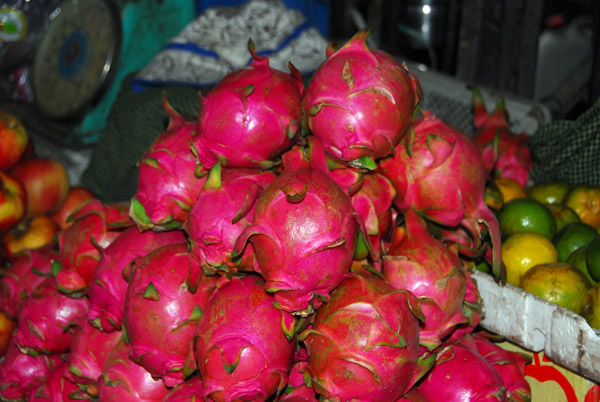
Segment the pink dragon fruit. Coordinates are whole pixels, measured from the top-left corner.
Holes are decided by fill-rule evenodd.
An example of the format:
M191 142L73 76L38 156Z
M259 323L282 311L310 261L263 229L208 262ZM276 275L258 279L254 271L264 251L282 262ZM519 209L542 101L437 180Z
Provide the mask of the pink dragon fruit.
M198 118L198 134L193 139L195 149L203 159L217 161L228 168L252 168L267 169L273 166L275 158L291 147L301 131L302 110L300 105L304 90L300 73L289 63L290 74L271 68L268 58L256 54L253 41L249 40L248 47L253 59L250 65L227 75L202 99Z
M122 323L123 329L131 346L130 357L142 366L155 377L161 377L167 387L172 387L180 383L196 369L192 346L194 335L208 299L216 287L217 276L210 277L203 275L199 260L189 250L187 241L160 247L143 258L138 258L128 265L123 274L129 282L126 295Z
M51 271L52 261L58 258L58 252L52 246L42 248L33 250L27 250L13 261L9 267L0 271L0 275L2 278L0 282L0 311L4 311L9 318L16 319L22 306L23 301L29 297L31 292L47 277L51 275Z
M374 160L393 154L394 148L412 121L413 114L421 96L420 85L416 77L409 72L406 66L385 52L368 48L365 41L370 32L363 30L357 33L342 47L336 51L330 46L327 50L327 58L314 74L309 84L302 104L311 132L322 141L328 154L339 160L362 168L374 165Z
M210 274L240 270L254 270L254 257L250 245L239 259L232 260L231 255L235 241L245 227L251 224L253 219L255 201L264 188L274 180L276 174L268 171L262 172L258 170L241 168L233 169L222 169L219 162L212 167L203 191L199 195L184 226L192 245L192 250L201 260L205 273Z
M134 225L129 217L125 208L118 204L105 204L95 198L87 201L68 218L73 222L70 227L58 232L59 259L53 263L52 271L56 278L58 289L64 293L73 294L86 292L92 279L100 257L100 250L107 247L119 234L122 229Z
M398 145L394 156L383 161L379 165L381 171L394 185L398 194L393 204L400 210L411 208L417 211L426 218L445 226L455 227L462 226L471 234L474 243L472 249L480 248L487 234L489 234L493 250L493 274L505 283L505 272L501 263L501 235L497 219L484 202L486 175L481 153L466 134L437 118L430 112L424 111L423 116L416 121L409 132Z
M168 394L162 402L199 402L205 400L201 397L204 393L204 387L202 379L199 375L197 375L188 379L183 383L173 388Z
M215 402L252 401L261 402L281 391L287 382L288 374L294 351L295 320L292 315L275 307L273 296L266 292L262 279L256 275L251 274L242 278L234 277L215 292L210 298L198 327L195 339L196 361L204 383L204 397Z
M125 342L122 337L115 347L109 354L101 375L98 380L98 390L99 400L103 402L162 402L170 390L164 384L162 380L153 378L152 375L141 366L129 358L130 348Z
M5 401L20 401L29 400L35 390L46 381L47 377L53 369L61 365L63 361L59 355L53 355L49 356L41 354L34 356L21 352L15 343L11 343L4 358L0 363L0 400Z
M377 276L362 272L345 280L333 291L329 302L318 309L312 327L303 331L298 337L308 349L308 364L305 369L315 390L330 401L395 402L412 387L431 366L434 360L433 355L420 359L419 324L424 318L420 310L418 299L408 291L394 288L383 279Z
M495 109L491 114L488 113L479 89L476 86L473 90L473 98L475 118L474 123L477 132L472 139L482 153L485 166L489 178L502 177L511 178L524 187L528 185L529 173L533 165L528 145L528 137L525 133L515 134L508 126L508 114L502 97L499 98Z
M306 361L297 361L293 363L289 373L287 385L277 400L277 402L318 402L318 400L313 389L305 384L304 377L305 369L308 362Z
M121 322L125 300L125 296L128 284L122 275L123 269L135 258L144 256L164 245L185 241L185 233L181 230L175 230L160 232L150 230L142 232L136 227L132 226L119 233L118 237L108 246L100 251L100 258L88 291L90 303L90 310L87 317L95 326L103 331L113 331L121 329Z
M78 385L78 388L85 392L91 397L97 397L97 380L100 375L108 357L108 353L114 348L121 337L121 331L104 332L93 326L86 318L79 320L78 324L73 333L70 349L67 371L64 376L70 381Z
M483 302L478 289L476 281L472 276L472 274L474 267L473 262L462 260L465 267L466 288L462 308L462 315L468 318L467 322L457 324L449 336L444 340L446 343L458 341L462 339L467 335L473 333L480 323L483 309Z
M460 341L444 344L437 355L435 365L418 386L419 393L432 401L459 402L467 401L474 402L506 402L506 388L502 379L498 373L490 363L467 343Z
M275 301L282 310L303 315L309 314L328 298L328 294L347 276L353 259L360 218L353 208L349 198L338 184L329 176L321 144L313 137L310 146L302 158L295 152L284 154L284 170L260 195L255 206L254 223L246 227L235 243L234 255L239 255L248 241L252 244L258 263L257 271L266 279L266 289L275 294Z
M83 391L74 383L67 379L65 375L68 371L68 364L64 362L50 371L45 381L32 393L32 397L27 400L30 402L75 402L90 399L88 395Z
M466 287L466 279L463 265L456 252L450 249L427 232L424 220L414 210L408 209L404 211L405 225L397 227L392 237L391 245L383 257L383 274L386 280L396 288L408 290L418 297L425 319L420 332L420 342L431 351L441 344L443 338L450 334L456 325L468 322L468 318L462 314L462 308Z
M435 400L432 400L424 396L418 388L414 387L412 389L399 400L396 402L432 402Z
M396 196L396 191L391 182L384 176L376 172L370 172L363 175L362 185L359 191L350 197L351 202L356 212L361 216L364 221L371 247L374 252L373 258L379 262L381 255L382 241L388 237L392 224L392 203ZM368 257L368 247L362 247L362 253L355 255L355 259L361 260Z
M191 141L196 129L194 122L187 121L173 109L165 98L162 104L170 119L167 129L158 136L150 147L138 162L138 183L137 190L130 203L130 215L141 230L146 230L151 228L155 230L167 230L179 227L185 221L194 202L204 183L206 172L202 162L191 147Z
M44 280L34 291L31 296L23 302L22 308L18 316L16 329L13 335L14 342L23 350L31 353L56 354L67 352L71 345L74 324L78 319L86 317L89 307L89 302L87 298L73 298L60 293L53 278L49 277Z
M494 367L504 382L507 390L507 402L527 402L531 401L531 388L528 382L525 378L525 367L532 359L520 353L503 349L492 340L499 337L482 332L478 332L472 336L475 349Z

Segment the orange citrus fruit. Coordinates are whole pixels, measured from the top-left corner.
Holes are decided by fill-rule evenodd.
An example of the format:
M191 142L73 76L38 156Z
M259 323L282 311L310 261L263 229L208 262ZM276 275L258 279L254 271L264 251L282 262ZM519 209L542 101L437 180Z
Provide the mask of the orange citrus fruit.
M501 231L503 236L509 236L515 233L522 232L532 232L541 234L549 239L553 238L556 232L556 220L548 206L536 200L529 198L517 198L503 204L497 216Z
M569 207L564 204L560 203L550 203L546 204L553 214L555 218L557 225L557 232L561 230L567 224L576 222L580 222L579 216Z
M550 182L548 183L544 183L536 184L527 189L528 197L535 199L541 202L549 204L554 203L563 203L570 188L569 184L562 182Z
M503 201L504 203L508 202L513 199L519 198L523 198L528 197L523 187L520 183L519 183L513 179L505 177L499 177L494 179L494 183L499 190L503 197Z
M585 295L591 287L591 285L587 278L576 268L565 262L557 262L537 265L528 270L523 276L521 280L521 288L541 298L579 314L581 313L583 307Z
M549 239L541 234L529 232L519 232L508 236L502 244L502 261L505 265L507 276L507 282L512 285L519 286L521 281L521 277L532 267L539 264L557 262L557 253L555 247Z
M580 218L582 222L586 223L595 228L600 227L600 187L594 186L579 185L571 189L566 198L565 204L574 210Z
M600 330L600 282L589 289L584 298L581 314L586 320L591 327Z
M556 235L553 240L553 242L558 254L558 261L563 262L567 261L568 258L572 252L581 247L588 245L597 235L597 233L595 229L589 225L582 222L576 222L564 226Z
M499 210L504 202L503 196L500 190L497 186L493 181L489 181L486 185L484 195L484 199L486 204L491 210L495 211Z
M600 281L600 236L596 236L588 245L586 249L586 264L591 277L596 281Z

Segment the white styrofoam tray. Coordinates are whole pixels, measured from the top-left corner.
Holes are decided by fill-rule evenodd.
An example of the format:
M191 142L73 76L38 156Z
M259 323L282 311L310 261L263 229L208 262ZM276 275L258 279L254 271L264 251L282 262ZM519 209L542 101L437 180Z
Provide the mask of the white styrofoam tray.
M554 362L592 381L600 383L600 332L590 327L583 317L559 306L553 304L519 288L508 284L501 286L488 274L475 271L473 277L477 282L484 306L484 317L481 323L482 327L505 338L531 352L544 352L546 356Z

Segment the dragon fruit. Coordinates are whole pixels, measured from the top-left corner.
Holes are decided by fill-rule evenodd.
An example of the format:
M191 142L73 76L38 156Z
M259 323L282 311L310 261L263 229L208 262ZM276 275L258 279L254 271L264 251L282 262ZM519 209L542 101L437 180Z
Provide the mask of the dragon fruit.
M473 249L481 248L484 238L489 234L493 250L493 274L505 283L505 272L501 262L501 235L497 219L485 203L484 196L486 174L481 153L467 135L454 127L438 119L430 111L424 111L422 117L417 120L407 134L397 146L395 155L382 161L379 165L381 173L391 181L397 190L397 196L393 204L400 210L411 208L417 211L426 218L445 226L454 227L462 226L473 237Z
M22 350L30 353L57 354L67 352L71 345L74 323L81 318L86 317L89 307L89 302L87 298L73 298L60 293L53 278L49 277L44 280L33 292L31 296L23 302L22 308L18 315L17 326L13 335L13 340Z
M168 394L162 402L200 402L202 397L200 396L204 394L204 387L202 379L199 375L197 375L188 379L183 383L173 388Z
M327 50L327 58L314 74L307 88L302 105L311 132L323 142L326 152L337 160L359 167L372 166L374 160L393 154L394 148L406 131L412 120L415 109L421 97L420 85L416 77L409 72L405 64L401 64L390 55L382 51L369 49L365 42L370 32L363 30L355 34L346 44L336 51L330 46Z
M105 248L117 237L122 229L134 225L129 217L126 209L121 204L104 204L100 200L93 198L86 202L69 217L73 223L70 227L58 233L59 259L53 263L52 271L56 278L58 288L62 293L75 294L86 292L97 267L101 249Z
M121 331L104 332L93 326L86 318L79 320L78 324L73 333L70 349L67 371L64 376L70 381L78 385L78 388L84 391L90 396L97 397L97 380L100 375L108 357L108 353L114 348L121 337Z
M471 334L477 328L481 321L483 310L483 302L478 289L476 281L472 276L474 265L473 261L467 261L463 260L465 267L466 288L462 308L462 315L468 318L467 322L457 324L450 335L445 340L446 343L458 341L462 339L467 335Z
M468 322L468 318L462 314L462 306L466 288L466 279L463 265L456 252L450 249L427 232L427 226L422 218L414 210L408 209L404 211L405 227L398 226L393 234L390 247L383 257L383 275L390 284L399 289L406 289L419 298L421 308L425 317L425 322L421 325L420 342L432 350L441 344L443 338L450 334L457 324Z
M51 371L63 363L60 355L53 355L49 356L42 354L35 355L35 356L21 352L15 343L11 343L4 358L0 363L0 400L5 401L19 401L28 400L36 389L45 382Z
M193 140L195 149L202 159L218 161L228 168L252 168L267 169L273 166L275 159L292 145L301 132L302 111L300 106L304 90L301 74L289 63L290 74L269 67L269 58L256 55L253 41L249 40L248 47L253 59L250 65L227 75L202 99L198 118L198 133Z
M370 172L363 175L362 185L359 191L350 197L351 202L356 212L363 218L372 250L374 251L373 257L376 261L380 261L381 255L382 241L387 238L392 225L392 203L396 196L396 190L388 179L382 175L376 172ZM362 254L355 255L355 259L365 259L368 255L368 247L362 247Z
M419 326L424 317L421 312L418 299L408 291L395 288L380 277L362 272L345 280L333 291L329 302L318 309L312 326L301 333L298 338L306 346L308 353L308 364L305 369L312 385L319 394L332 401L395 402L413 386L426 372L434 361L434 354L420 359Z
M433 401L455 402L462 402L467 400L471 402L506 402L506 388L502 379L494 367L467 342L463 340L444 344L437 355L435 365L418 386L419 392L425 397Z
M502 97L498 98L495 110L490 114L487 110L478 87L474 87L473 92L473 100L475 117L474 124L477 131L472 139L482 153L485 167L488 174L488 178L505 177L513 179L523 187L528 186L529 172L533 166L533 164L528 145L529 143L528 136L524 133L517 134L511 131L508 125L509 117Z
M167 387L172 387L180 383L196 369L192 346L195 331L208 299L216 287L217 276L210 277L203 275L199 260L189 250L187 241L160 247L143 258L138 258L128 265L123 274L129 283L126 295L122 323L123 329L131 346L130 357L142 366L155 377L161 377Z
M478 332L472 336L474 347L496 370L504 382L507 390L507 402L527 402L531 401L531 388L525 377L525 365L531 362L531 358L527 357L520 353L503 349L492 340L499 337L482 332Z
M195 123L186 120L174 110L164 97L163 106L170 119L168 127L154 141L150 147L138 162L138 183L136 192L130 203L130 215L140 229L168 230L179 227L186 220L196 198L204 183L206 172L198 156L191 147L191 141L195 131Z
M128 284L122 275L123 269L135 258L144 256L164 245L185 241L185 233L180 230L175 230L160 232L150 230L141 232L137 227L133 226L120 232L117 238L108 246L100 251L100 258L88 290L90 305L90 310L87 318L98 328L104 331L113 331L121 329L121 322L125 300L125 296Z
M201 260L204 270L208 274L213 274L219 271L226 272L233 270L253 270L254 266L253 252L250 245L239 259L232 260L231 255L235 241L245 227L252 223L255 201L264 188L274 180L276 174L268 171L262 172L258 170L241 168L233 169L222 169L219 162L212 167L203 191L199 195L184 226L192 245L192 250Z
M74 402L89 399L89 398L85 392L81 391L77 385L67 379L65 375L68 371L68 364L64 362L50 371L45 381L32 393L32 397L27 400L30 402Z
M169 388L165 386L162 380L153 378L152 375L141 366L129 358L130 348L122 337L114 348L110 352L108 356L107 361L98 380L98 390L99 400L103 402L134 402L138 401L149 402L162 402L169 392Z
M265 289L263 280L255 274L250 274L241 278L234 277L215 292L209 300L197 329L195 340L196 359L200 373L204 382L204 397L215 402L252 401L264 401L271 396L281 391L286 384L295 346L295 319L290 313L277 309L274 305L274 299Z
M0 282L0 311L4 311L9 318L16 319L18 315L24 300L28 298L32 290L36 288L45 278L51 275L51 271L52 261L58 258L58 254L52 245L51 246L33 250L26 250L23 254L16 258L8 268L0 271L0 275L2 278Z
M318 400L313 389L305 384L304 377L305 369L308 362L306 361L297 361L293 363L289 373L287 386L277 400L277 402L318 402Z
M254 223L246 227L236 241L233 255L239 255L248 241L252 244L258 264L257 270L266 280L266 289L274 294L278 307L285 311L305 315L309 314L328 298L328 294L347 276L354 256L356 240L359 230L360 217L354 210L349 198L338 184L329 176L322 147L318 140L313 140L301 158L296 151L283 154L284 170L260 195L255 206Z

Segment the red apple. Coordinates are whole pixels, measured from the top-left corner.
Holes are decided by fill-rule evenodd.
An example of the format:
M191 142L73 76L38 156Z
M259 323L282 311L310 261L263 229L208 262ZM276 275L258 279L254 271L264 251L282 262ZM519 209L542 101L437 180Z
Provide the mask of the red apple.
M0 233L2 233L14 226L24 217L26 205L26 190L19 180L15 177L5 172L0 171Z
M9 345L11 341L13 332L16 326L16 322L10 319L4 312L0 312L0 358L5 355Z
M91 191L83 187L77 186L71 186L68 193L60 208L53 214L51 216L59 226L62 229L67 229L73 222L67 221L69 216L87 200L95 197Z
M31 216L39 214L49 214L54 212L59 209L67 194L70 186L67 172L63 165L56 160L36 157L22 159L11 171L14 176L19 179L25 188L27 196L27 215Z
M30 216L26 217L13 227L3 236L2 240L8 257L12 259L27 250L35 249L43 247L49 244L53 241L54 236L59 229L58 224L50 216L41 214L40 215Z
M0 170L7 170L16 164L22 157L29 143L29 137L22 123L12 114L3 110L0 110Z

